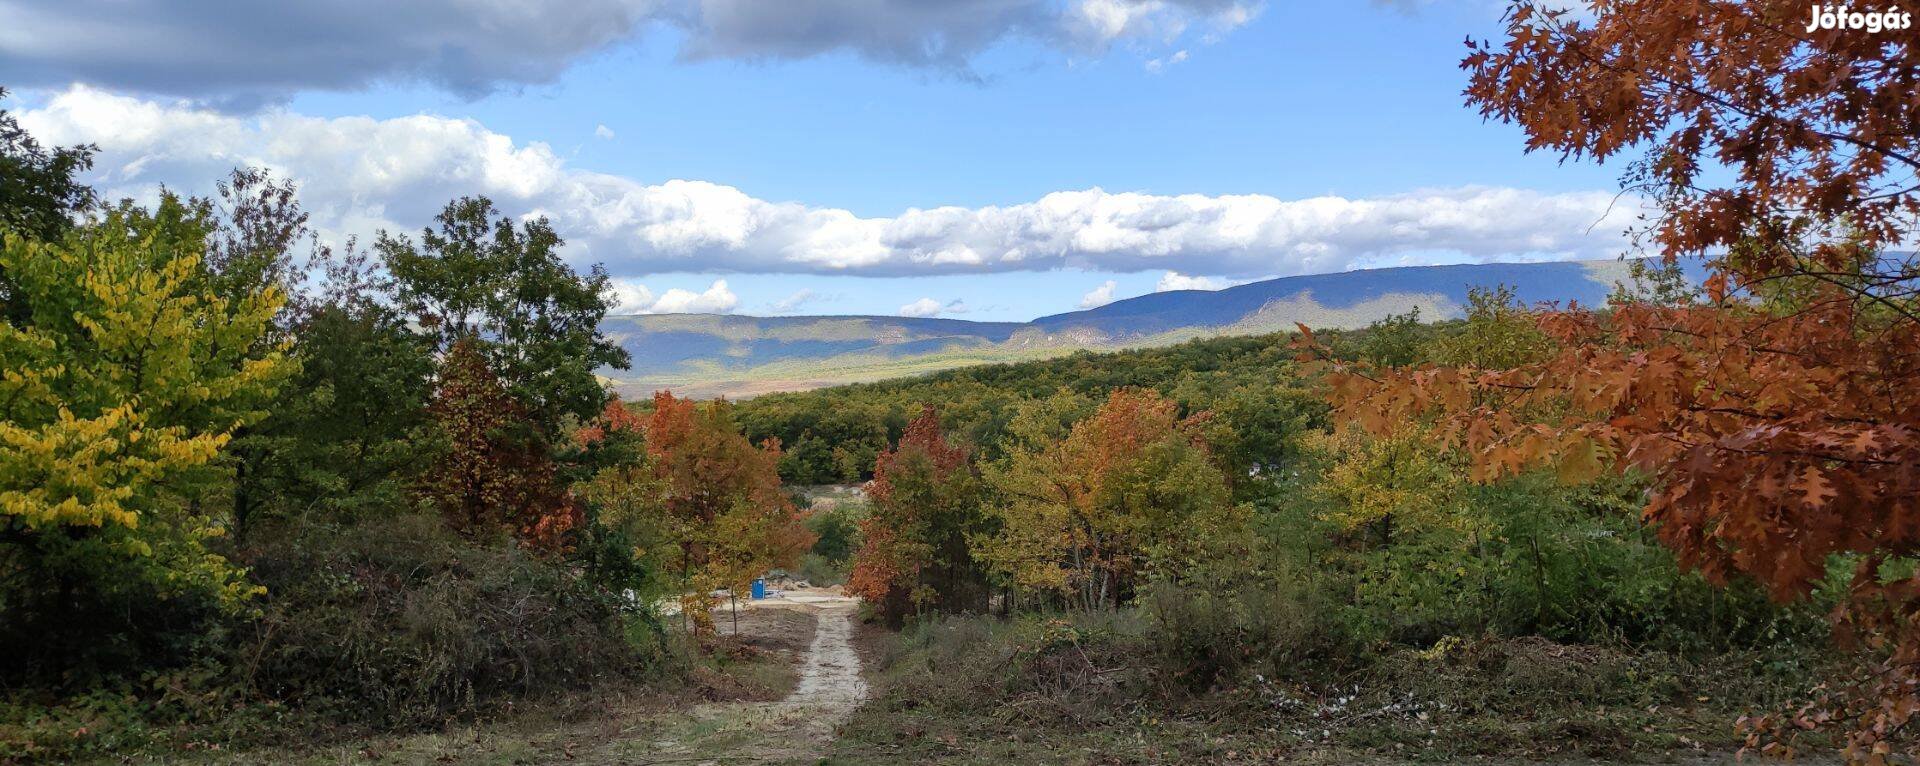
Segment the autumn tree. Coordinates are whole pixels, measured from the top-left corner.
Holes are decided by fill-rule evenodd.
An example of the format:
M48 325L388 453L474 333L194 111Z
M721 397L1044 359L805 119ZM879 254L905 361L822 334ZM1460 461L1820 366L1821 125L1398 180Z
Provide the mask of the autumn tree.
M424 478L424 493L456 530L482 537L503 530L536 548L555 549L564 546L567 533L579 524L579 510L565 488L557 481L554 463L519 404L496 377L476 342L456 341L440 363L439 382L429 410L443 442L441 453Z
M580 451L565 461L585 475L571 486L582 507L583 522L576 536L573 557L598 581L614 584L634 596L648 601L673 590L679 579L673 575L679 551L674 525L666 510L666 484L655 472L645 448L645 417L616 397L610 399L600 415L574 431L574 446Z
M717 588L741 589L770 568L791 566L814 542L799 513L782 491L777 468L781 454L777 441L754 445L741 435L731 416L731 404L721 399L702 406L664 391L656 393L645 429L647 459L664 495L667 535L679 549L672 563L684 587L691 591L683 602L700 630L711 630L708 593Z
M1198 563L1231 556L1245 544L1246 509L1233 504L1224 474L1212 463L1202 432L1207 416L1179 417L1177 404L1147 389L1116 389L1092 416L1075 424L1065 439L1040 449L1019 449L988 476L1000 501L993 514L1001 529L995 535L976 538L975 556L1018 587L1083 609L1122 605L1146 579L1178 581L1193 573Z
M1344 531L1363 535L1382 547L1392 544L1399 527L1412 526L1419 530L1461 527L1472 523L1463 508L1462 477L1451 455L1413 432L1373 438L1347 431L1318 437L1313 444L1332 460L1316 489L1333 503L1321 516Z
M1857 684L1790 717L1755 721L1756 742L1791 749L1780 733L1829 726L1847 727L1846 755L1861 761L1885 760L1920 707L1920 581L1907 573L1920 541L1920 272L1912 255L1894 253L1914 241L1920 208L1920 62L1909 38L1848 27L1867 10L1837 9L1846 23L1822 26L1818 7L1780 2L1598 0L1578 14L1524 1L1511 7L1503 40L1469 42L1467 99L1486 116L1524 129L1528 148L1599 161L1637 154L1623 177L1627 189L1658 206L1639 239L1666 259L1707 258L1703 301L1623 301L1606 311L1548 310L1527 315L1549 342L1544 354L1509 366L1468 364L1397 369L1337 364L1329 379L1342 414L1380 434L1414 423L1474 456L1477 478L1491 479L1545 463L1575 481L1608 469L1641 471L1655 481L1643 514L1684 563L1716 579L1750 576L1784 600L1806 595L1826 574L1836 553L1857 558L1847 605L1835 616L1843 632L1879 650L1885 661Z
M11 283L12 312L0 330L0 573L1 628L9 664L105 649L118 628L141 629L127 622L189 614L196 599L233 606L255 591L240 569L208 546L228 530L214 460L237 429L266 417L266 404L294 369L281 348L260 345L285 296L271 285L237 296L206 292L202 261L208 225L192 206L169 193L150 214L135 216L116 210L51 242L0 228L0 264Z
M872 604L883 618L896 625L910 612L978 610L985 608L988 594L983 569L975 564L968 539L987 533L981 484L965 446L951 443L942 432L937 411L929 405L912 421L896 446L877 457L872 480L865 487L872 509L860 525L863 543L854 556L848 587Z

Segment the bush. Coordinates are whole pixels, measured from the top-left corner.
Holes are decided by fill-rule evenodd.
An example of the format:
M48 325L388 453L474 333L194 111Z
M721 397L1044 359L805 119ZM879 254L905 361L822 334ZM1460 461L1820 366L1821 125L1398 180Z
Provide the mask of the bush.
M232 659L235 682L268 697L326 712L337 718L388 727L424 724L483 708L499 699L567 690L657 667L666 656L659 624L606 589L595 587L560 562L532 554L516 546L477 547L446 531L435 517L411 514L341 528L308 521L255 536L271 543L247 552L256 578L269 589L261 616Z
M1311 663L1345 663L1348 639L1337 623L1327 618L1330 606L1322 594L1302 584L1279 578L1227 588L1205 588L1159 583L1148 589L1143 604L1151 626L1144 636L1152 650L1156 672L1167 684L1192 692L1205 692L1220 684L1236 682L1254 673L1277 676Z

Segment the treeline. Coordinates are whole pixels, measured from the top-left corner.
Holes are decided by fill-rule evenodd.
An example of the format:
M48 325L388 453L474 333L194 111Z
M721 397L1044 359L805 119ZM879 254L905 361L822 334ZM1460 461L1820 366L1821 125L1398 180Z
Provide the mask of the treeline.
M574 271L558 254L563 241L544 218L517 219L480 197L454 200L420 233L382 232L371 245L326 246L310 229L293 181L240 169L203 199L161 190L151 203L103 200L78 179L91 165L92 147L44 148L0 110L0 565L0 761L62 758L159 742L183 724L215 742L340 721L388 728L432 724L523 696L674 673L693 655L660 621L655 601L684 595L695 638L710 633L705 594L792 562L813 543L774 471L781 452L743 437L723 406L703 407L662 395L642 418L608 395L595 369L625 366L627 355L597 330L609 304L606 273Z
M860 482L872 478L876 457L901 438L924 405L937 403L942 426L988 459L999 459L1023 408L1032 409L1033 402L1063 396L1054 405L1085 415L1113 389L1150 388L1178 401L1184 409L1231 413L1240 431L1219 435L1216 448L1232 453L1232 460L1249 469L1281 458L1286 445L1267 438L1298 418L1321 418L1327 410L1324 402L1296 378L1288 333L1254 337L1227 337L1192 341L1169 347L1100 354L1080 352L1053 360L971 367L927 376L837 387L809 392L766 395L742 402L736 407L742 428L753 440L779 439L784 449L780 470L784 480L799 485Z
M867 486L871 505L850 582L889 621L946 611L1108 609L1137 604L1153 589L1175 589L1184 596L1153 603L1254 603L1280 595L1305 601L1276 613L1308 614L1343 646L1428 645L1445 637L1538 636L1579 643L1625 640L1687 650L1722 650L1818 629L1805 612L1777 609L1750 583L1725 590L1682 568L1634 513L1646 480L1542 468L1489 483L1472 482L1464 454L1413 434L1382 438L1334 425L1321 381L1298 361L1305 352L1294 334L1201 340L1166 348L961 370L923 378L757 398L737 407L748 432L805 442L822 422L870 434L879 455ZM1319 354L1394 370L1435 363L1508 367L1551 347L1529 313L1502 290L1475 291L1467 318L1432 324L1414 314L1392 317L1361 331L1322 334ZM1287 650L1227 640L1256 629L1242 625L1194 649L1225 656ZM1671 287L1677 273L1649 273L1639 292ZM1246 620L1262 620L1259 610L1223 609ZM787 461L782 468L807 477L807 466Z

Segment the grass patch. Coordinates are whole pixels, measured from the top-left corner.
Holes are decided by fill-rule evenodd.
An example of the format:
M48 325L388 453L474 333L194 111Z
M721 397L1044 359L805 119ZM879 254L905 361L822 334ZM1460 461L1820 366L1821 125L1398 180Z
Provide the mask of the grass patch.
M1194 689L1165 648L1164 628L1136 610L1116 613L999 619L978 617L944 619L910 628L873 653L879 667L875 698L855 713L832 750L831 764L871 764L900 762L1109 764L1260 763L1280 759L1324 762L1543 759L1667 760L1723 756L1740 747L1733 723L1742 712L1781 706L1800 691L1806 668L1784 666L1779 654L1739 652L1694 658L1654 649L1562 645L1541 638L1446 640L1427 648L1396 647L1340 656L1298 652L1292 664L1251 663L1204 689ZM1245 644L1248 654L1294 648Z

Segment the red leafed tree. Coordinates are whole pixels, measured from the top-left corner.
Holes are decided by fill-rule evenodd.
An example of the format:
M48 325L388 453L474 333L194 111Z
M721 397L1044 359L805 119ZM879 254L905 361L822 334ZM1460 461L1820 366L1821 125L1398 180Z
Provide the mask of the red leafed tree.
M898 624L909 612L930 609L953 611L985 609L988 592L984 574L970 555L968 536L981 532L985 523L980 480L963 445L952 443L943 435L937 411L929 405L910 423L896 446L877 457L873 478L865 487L872 511L861 523L864 541L854 557L848 588L868 601L889 623Z
M742 435L731 417L731 405L722 400L702 405L658 391L644 431L650 466L665 488L665 505L673 538L679 542L678 573L692 593L685 603L701 630L710 629L708 592L719 587L738 589L771 568L793 565L815 540L796 509L781 490L777 467L781 454L777 441L755 446Z
M563 549L568 532L580 523L581 511L555 477L555 467L543 445L524 419L524 410L504 388L473 340L456 342L441 363L439 384L430 410L445 439L445 450L427 477L422 489L454 528L470 534L485 534L488 530L505 529L530 546L548 550Z
M1337 405L1352 420L1379 432L1420 420L1476 456L1482 478L1545 462L1574 480L1607 468L1642 470L1655 481L1644 515L1682 560L1716 578L1749 575L1783 599L1806 595L1837 553L1858 557L1849 601L1835 616L1842 633L1879 650L1884 664L1795 715L1749 721L1755 742L1777 752L1793 749L1784 732L1831 726L1847 728L1846 755L1858 761L1885 761L1920 709L1920 582L1886 564L1912 560L1920 540L1920 274L1912 256L1891 254L1914 241L1920 199L1920 62L1912 32L1820 27L1806 3L1599 0L1580 15L1516 3L1503 41L1469 42L1467 98L1488 117L1521 126L1531 148L1597 161L1636 151L1624 184L1660 210L1640 234L1669 261L1698 255L1708 259L1705 302L1620 302L1604 312L1542 310L1534 316L1554 347L1543 360L1503 369L1464 367L1389 369L1336 366L1330 379Z

